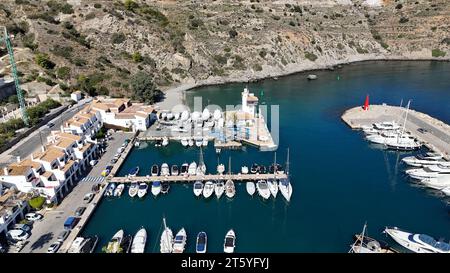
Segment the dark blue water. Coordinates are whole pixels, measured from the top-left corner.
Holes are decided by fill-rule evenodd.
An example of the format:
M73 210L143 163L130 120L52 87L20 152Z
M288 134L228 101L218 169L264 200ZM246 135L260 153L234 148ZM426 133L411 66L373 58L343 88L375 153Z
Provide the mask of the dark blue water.
M415 153L400 153L381 150L370 147L360 133L351 130L339 119L345 109L363 104L366 94L370 95L371 103L385 103L399 105L401 100L412 99L411 108L427 113L450 124L450 63L430 62L368 62L350 65L337 70L313 72L319 76L317 81L306 81L306 74L298 74L281 78L248 84L249 89L257 94L264 89L263 103L280 105L280 144L277 153L278 162L285 162L287 147L291 152L291 172L294 191L290 204L285 203L280 194L277 199L264 202L257 197L249 197L243 184L237 187L237 194L232 201L223 198L218 202L215 197L210 200L195 199L190 185L173 185L169 194L155 199L149 195L143 200L131 200L127 194L118 199L104 199L83 232L85 235L98 234L101 240L97 250L101 249L119 228L133 234L143 225L148 232L147 252L158 252L162 215L166 216L168 225L175 232L184 227L188 233L187 252L195 252L195 235L202 230L208 233L208 252L223 252L223 239L227 230L233 228L237 235L237 252L347 252L352 241L352 235L361 231L363 224L367 221L369 235L396 244L380 233L385 226L396 226L415 232L426 233L435 237L450 239L450 208L447 200L435 191L424 189L408 181L403 172L406 167L400 163L400 158ZM180 165L184 162L198 161L198 149L193 148L185 149L179 144L172 143L166 148L156 148L150 144L145 148L136 149L130 154L119 175L125 175L131 167L139 165L143 174L148 173L152 164L170 163ZM232 157L233 170L237 172L242 164L250 165L254 162L268 164L273 161L273 152L261 152L249 147L242 151L222 151L218 159L212 144L203 154L210 171L215 171L217 161L227 164L228 156ZM203 102L220 105L240 103L240 94L246 84L230 84L200 88L186 93L187 104L192 105L194 96L203 96Z

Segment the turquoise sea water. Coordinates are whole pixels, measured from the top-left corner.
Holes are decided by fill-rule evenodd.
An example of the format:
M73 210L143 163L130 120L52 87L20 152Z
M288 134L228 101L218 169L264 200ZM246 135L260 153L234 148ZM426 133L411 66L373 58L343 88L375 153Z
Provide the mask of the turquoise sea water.
M291 168L293 191L291 202L287 204L279 193L278 199L264 202L256 195L252 198L246 192L244 184L237 186L237 193L233 201L227 200L224 195L219 202L214 196L209 200L194 198L191 185L172 185L169 194L155 198L148 194L144 200L131 199L126 192L121 198L104 198L84 230L83 235L99 234L100 242L97 248L99 252L118 229L133 234L143 225L148 231L147 252L159 252L159 243L163 213L175 234L182 226L187 230L188 236L187 252L195 252L195 237L201 230L208 233L208 252L222 252L224 235L232 227L237 235L236 252L347 252L352 241L353 234L361 232L364 221L368 221L368 235L397 245L380 232L387 226L396 226L415 232L422 232L438 238L450 239L450 207L447 199L433 191L422 188L408 181L404 173L405 166L400 162L401 157L415 153L404 153L385 151L370 147L361 134L348 128L340 119L341 114L348 108L361 105L368 93L372 103L398 104L411 98L411 108L427 113L450 124L450 63L438 62L367 62L347 66L333 71L317 71L318 81L307 81L305 73L248 84L249 89L257 94L264 89L263 103L280 105L280 144L277 154L278 162L285 162L287 146L291 152ZM198 148L185 149L178 143L171 143L167 148L156 148L150 143L131 152L118 175L125 175L129 169L137 165L141 166L141 174L149 173L152 164L181 164L185 162L198 161ZM233 170L237 172L242 164L249 166L254 162L269 165L273 160L273 152L262 152L250 147L242 151L223 151L218 158L211 142L204 155L209 171L215 171L218 160L227 165L228 155L232 157ZM201 88L186 92L187 104L192 105L194 96L203 96L203 102L220 105L240 103L240 94L246 84L229 84Z

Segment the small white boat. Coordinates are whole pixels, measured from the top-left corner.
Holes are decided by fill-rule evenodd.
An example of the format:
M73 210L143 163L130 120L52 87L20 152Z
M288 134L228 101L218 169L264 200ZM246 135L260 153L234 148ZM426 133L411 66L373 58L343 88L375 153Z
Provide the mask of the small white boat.
M398 122L392 121L384 121L386 122L381 122L375 123L373 124L374 128L381 130L396 130L400 129L400 125L396 123Z
M206 138L205 137L202 141L202 145L205 147L209 146L208 145L208 139Z
M443 189L442 190L442 191L445 195L450 196L450 186L447 187Z
M215 109L217 110L214 110L213 115L213 119L216 120L220 119L222 115L220 110L219 109Z
M188 171L188 175L196 175L197 169L197 164L196 162L192 162L189 166Z
M140 169L139 166L137 166L131 170L130 171L128 175L130 177L134 177L138 174Z
M194 195L198 197L199 196L202 194L204 186L202 182L200 181L196 181L193 186L193 189Z
M443 167L434 165L430 165L422 168L410 169L405 171L405 173L409 175L412 178L419 180L429 178L433 178L450 176L450 167Z
M174 112L174 118L175 120L179 120L181 116L181 113L180 112L176 112L175 114Z
M194 144L194 143L193 139L189 139L188 142L188 144L191 148Z
M142 227L134 236L131 248L131 253L144 253L145 249L145 246L147 238L147 233L145 229L145 228Z
M246 189L249 195L252 196L253 196L254 192L255 194L256 188L254 182L250 181L249 181L247 182L246 183Z
M161 182L159 181L153 181L152 185L151 190L152 193L155 197L159 195L161 191Z
M132 182L129 188L128 192L130 197L132 197L132 198L136 196L138 192L139 187L138 183L134 182Z
M224 192L225 188L224 187L224 183L221 181L217 181L219 182L216 182L214 190L215 194L218 200L219 198L220 200L220 198Z
M163 176L168 176L170 175L170 171L169 167L167 163L163 163L161 166L161 170L160 175Z
M139 147L140 146L140 142L138 141L136 141L134 145L135 147Z
M207 181L204 186L203 190L203 194L204 198L208 198L213 194L215 187L214 183L210 181Z
M445 189L445 188L450 186L450 175L444 177L426 178L419 181L426 186L434 189L441 190Z
M398 243L404 247L416 253L450 253L450 244L441 241L437 241L429 235L423 234L416 234L405 231L400 229L396 227L386 227L384 231L386 233L394 239Z
M200 138L198 138L195 140L195 144L197 147L201 147L202 146L203 140Z
M116 184L114 183L109 183L108 187L105 192L105 196L112 196L114 195L114 191L116 187Z
M183 111L181 114L180 119L181 121L185 121L188 120L190 115L188 111Z
M161 235L160 246L160 252L163 253L172 253L173 249L173 235L172 230L168 227L167 227L165 218L163 218L164 229Z
M241 173L244 174L248 174L249 170L247 166L242 166L241 169Z
M148 186L146 183L140 183L139 185L138 192L137 194L139 198L141 198L145 196L147 194Z
M277 180L268 180L267 183L271 194L275 199L277 195L279 188L278 190L278 185L276 181Z
M121 196L125 187L126 186L122 183L118 185L114 191L114 196L119 197Z
M196 253L206 253L207 247L207 236L205 232L201 231L197 236L196 245Z
M181 143L183 147L187 147L189 145L189 141L185 138L183 138L182 140L181 138Z
M202 113L202 120L206 121L207 120L210 118L210 113L208 109L206 108L205 108Z
M220 164L217 166L217 170L218 174L222 175L224 173L225 169L225 168L224 164Z
M110 242L108 244L106 248L106 253L119 253L120 251L120 245L122 242L124 236L124 232L123 230L119 230L112 238Z
M182 230L179 230L174 239L173 246L173 253L182 253L184 252L187 238L187 236L186 232L184 228L180 229Z
M290 179L280 179L279 183L278 184L279 189L284 198L289 202L291 198L292 192L293 191L292 186L289 180Z
M203 162L203 164L199 164L197 168L196 173L198 175L202 175L206 174L206 166Z
M170 186L169 182L165 181L163 182L161 182L161 193L163 194L167 194L169 192Z
M228 198L232 198L234 197L236 192L234 183L230 178L225 184L225 193Z
M191 114L191 117L192 121L196 121L200 119L202 115L202 113L195 111Z
M224 252L227 253L234 253L236 237L234 232L232 229L228 231L225 237L224 244Z
M317 75L313 74L311 74L307 76L307 79L310 80L316 80L317 79Z
M172 165L171 168L171 175L174 176L178 176L179 174L179 170L177 165Z
M450 162L443 159L443 155L438 153L433 153L429 152L425 154L421 154L414 156L409 156L402 159L402 161L408 165L418 167L422 167L430 165L437 165L450 166Z
M180 174L180 175L187 176L188 174L189 164L187 163L183 163L181 167Z
M271 194L269 189L268 186L267 181L263 180L259 180L257 183L256 187L259 195L264 199L266 200L270 198Z
M152 164L151 171L151 176L158 176L159 174L159 166L155 164L153 166Z
M169 139L166 137L164 137L162 141L162 146L167 146L169 143Z

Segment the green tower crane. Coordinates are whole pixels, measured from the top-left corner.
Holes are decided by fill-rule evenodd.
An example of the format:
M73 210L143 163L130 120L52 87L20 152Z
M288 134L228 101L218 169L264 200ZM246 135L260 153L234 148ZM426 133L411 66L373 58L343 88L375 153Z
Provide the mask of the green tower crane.
M10 37L8 34L6 27L2 27L4 28L3 37L0 37L0 43L4 41L7 49L11 66L11 69L15 84L15 86L19 103L23 120L26 126L29 126L29 118L26 109L26 107L22 91L20 87L19 78L17 72L16 64L14 58L14 52L11 43Z

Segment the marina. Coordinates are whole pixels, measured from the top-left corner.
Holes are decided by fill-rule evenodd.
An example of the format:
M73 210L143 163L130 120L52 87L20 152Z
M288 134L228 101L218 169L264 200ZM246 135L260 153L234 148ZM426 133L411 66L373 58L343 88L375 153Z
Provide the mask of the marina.
M318 80L307 82L305 75L297 75L281 78L276 81L265 81L248 86L252 90L265 90L265 100L283 106L280 111L280 142L277 152L277 158L286 158L286 149L290 147L291 181L294 190L290 203L279 197L266 200L258 196L247 194L247 185L234 177L247 165L249 176L252 164L270 166L274 160L273 152L261 152L258 147L248 146L237 150L223 149L219 154L212 143L203 148L205 164L212 174L218 164L225 164L224 178L228 175L228 157L232 158L231 172L235 181L236 194L232 200L225 198L193 198L193 183L171 183L169 192L156 198L149 194L140 199L123 193L121 197L101 198L93 215L81 231L82 236L99 235L99 242L95 251L99 253L118 230L123 229L126 234L134 234L143 226L149 235L144 252L160 253L160 243L163 215L167 220L167 226L173 229L173 236L184 227L188 238L183 252L196 253L195 236L202 231L208 234L207 252L224 252L224 237L231 228L237 237L235 252L348 252L355 233L360 232L363 224L367 221L371 238L397 246L396 242L382 233L386 226L395 226L424 233L437 238L450 238L449 209L446 198L438 191L411 183L404 172L408 166L401 159L429 152L426 147L406 152L374 148L338 119L345 110L363 102L367 92L361 90L361 86L372 86L371 98L377 105L385 102L391 105L398 104L401 98L414 98L411 109L417 109L446 123L450 122L450 110L444 107L436 109L437 104L450 103L448 96L437 96L450 86L447 80L443 86L434 84L433 78L443 76L450 72L448 64L430 65L426 63L397 62L393 64L376 62L349 66L330 72L317 72ZM160 176L151 177L151 166L166 163L180 167L186 162L198 161L199 147L185 147L178 141L170 141L167 146L155 147L152 142L141 142L139 147L134 146L116 173L117 179L125 179L131 169L140 165L138 177L144 181L163 180ZM236 102L241 96L242 84L231 84L217 87L206 87L187 92L187 102L192 104L193 96L200 95L214 103L223 104ZM391 84L394 76L403 81ZM127 192L131 183L127 183L123 191ZM421 92L423 86L427 86L427 92ZM341 80L335 80L338 72ZM401 127L402 118L397 119Z

